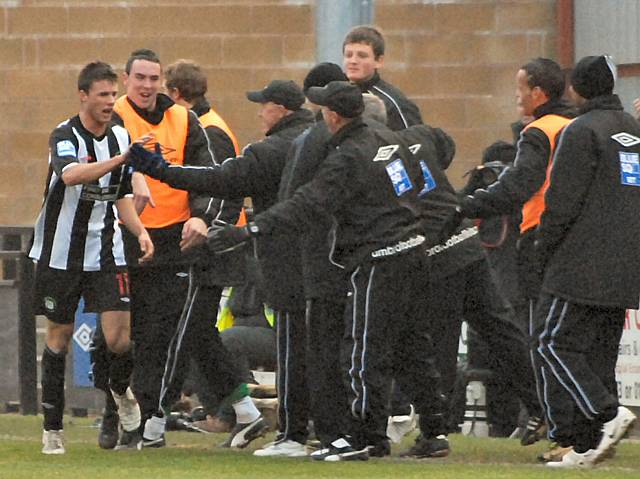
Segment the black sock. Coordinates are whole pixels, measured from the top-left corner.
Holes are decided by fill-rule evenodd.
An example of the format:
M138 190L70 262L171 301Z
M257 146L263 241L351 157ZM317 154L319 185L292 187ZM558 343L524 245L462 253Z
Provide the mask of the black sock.
M120 395L124 394L129 386L133 368L134 355L133 350L134 344L132 341L129 350L120 354L111 353L109 372L109 384L111 389L116 393Z
M55 353L45 346L41 361L42 377L41 381L42 391L42 407L44 418L44 430L59 430L63 429L63 414L65 402L64 395L64 388L66 357L66 351Z

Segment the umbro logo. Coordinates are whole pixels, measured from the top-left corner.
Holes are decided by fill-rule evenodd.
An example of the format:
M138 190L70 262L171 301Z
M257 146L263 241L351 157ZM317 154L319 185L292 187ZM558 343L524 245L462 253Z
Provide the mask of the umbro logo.
M625 132L621 132L616 134L610 137L624 147L629 147L635 145L640 144L640 138Z
M418 143L410 146L409 145L409 149L414 156L419 150L420 150L422 145Z
M374 157L372 161L388 161L399 148L399 145L390 145L384 146L379 148L377 153L375 157Z

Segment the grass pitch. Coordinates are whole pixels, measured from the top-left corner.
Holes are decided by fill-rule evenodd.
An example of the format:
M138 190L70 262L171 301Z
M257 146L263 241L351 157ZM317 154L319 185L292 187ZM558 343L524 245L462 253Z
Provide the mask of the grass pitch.
M102 451L97 446L97 429L93 427L93 419L69 419L65 421L66 454L61 456L46 456L41 453L41 418L5 414L0 416L0 479L76 479L171 479L256 478L260 479L315 478L487 479L588 478L616 479L621 478L640 479L640 442L622 441L615 458L590 471L559 471L549 470L536 462L535 456L545 450L546 442L523 448L514 440L464 437L460 435L451 435L452 455L443 459L419 460L405 460L397 457L399 452L410 445L413 438L408 438L403 445L394 445L392 457L364 462L319 463L306 459L277 459L252 457L251 451L270 440L272 436L256 441L243 451L232 451L215 447L224 439L225 435L168 432L168 447L161 449L146 449L142 451Z

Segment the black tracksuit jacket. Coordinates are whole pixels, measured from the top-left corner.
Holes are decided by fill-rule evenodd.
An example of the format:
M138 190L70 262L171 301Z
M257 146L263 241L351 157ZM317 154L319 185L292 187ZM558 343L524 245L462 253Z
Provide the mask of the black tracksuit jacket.
M542 264L546 264L542 289L552 295L580 303L625 308L637 308L640 291L640 272L637 267L640 253L640 124L624 110L617 95L595 97L581 107L581 115L564 129L554 157L550 186L545 195L546 207L538 228L536 249Z
M388 145L358 117L332 136L329 142L329 153L312 181L298 189L291 198L274 206L268 211L256 216L255 222L263 234L270 235L282 228L291 232L304 233L319 215L333 214L337 223L332 259L350 271L377 250L410 240L420 234L418 193L424 185L422 174L412 161L401 161L402 156L411 155L404 145L398 145L398 150L392 155L379 155L379 145ZM399 159L402 163L411 186L404 194L397 196L387 174L380 171ZM405 244L400 249L410 249L410 244Z
M175 188L198 192L204 192L219 198L240 198L251 196L256 214L263 211L276 203L280 180L287 154L292 141L313 123L313 114L305 109L301 109L283 118L269 130L263 140L253 143L244 148L241 156L227 159L221 165L209 168L188 168L172 165L164 170L160 180ZM258 239L258 254L265 281L266 302L275 309L285 311L304 310L305 306L302 284L299 250L296 239L286 235L273 235Z
M376 71L371 79L358 85L364 93L368 92L373 94L382 99L385 105L387 114L387 126L392 130L396 131L404 129L414 125L422 124L423 122L420 111L417 105L410 100L396 87L381 79L377 71Z

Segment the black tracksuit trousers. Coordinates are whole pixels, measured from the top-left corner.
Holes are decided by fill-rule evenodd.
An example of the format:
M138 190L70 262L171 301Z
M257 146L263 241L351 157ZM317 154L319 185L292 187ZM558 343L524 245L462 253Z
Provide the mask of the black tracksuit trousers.
M530 415L541 416L541 406L537 397L533 371L530 363L525 333L517 326L512 310L500 295L491 276L486 258L469 264L452 275L431 282L428 287L428 317L424 319L430 322L436 351L437 366L443 377L443 389L446 394L451 394L455 380L459 337L461 324L464 319L488 345L491 356L495 361L497 368L527 409Z
M531 332L536 345L532 355L539 380L539 394L543 400L550 428L549 437L564 446L574 445L579 451L595 448L599 442L602 424L614 418L617 414L618 400L615 370L618 354L618 348L623 328L625 316L625 308L581 304L563 299L542 292L531 323Z
M181 266L165 265L161 267L150 267L132 268L130 272L132 300L132 337L136 343L136 350L133 380L134 390L140 406L142 415L141 428L144 428L144 422L159 409L162 397L162 406L167 407L178 398L188 366L189 358L193 358L203 379L219 398L223 398L231 393L242 382L229 354L223 346L215 325L221 288L217 286L195 285L192 274L187 275Z
M440 388L440 376L434 364L431 339L423 319L425 307L424 294L420 287L428 273L423 249L416 248L408 252L373 262L367 261L360 264L350 275L348 302L346 312L346 344L343 350L344 358L348 368L348 382L349 406L355 421L350 432L358 446L378 444L385 440L390 396L390 378L395 378L398 387L407 394L408 398L421 416L420 424L421 430L433 431L437 435L446 433L443 414L444 403Z

